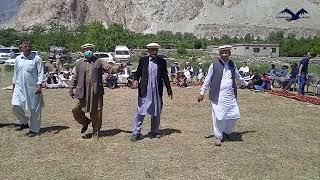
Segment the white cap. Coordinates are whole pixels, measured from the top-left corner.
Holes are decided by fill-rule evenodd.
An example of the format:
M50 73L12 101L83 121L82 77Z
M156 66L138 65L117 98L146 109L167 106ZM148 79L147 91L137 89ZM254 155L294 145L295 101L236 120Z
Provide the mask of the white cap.
M199 64L200 65L202 65L201 61Z
M154 48L158 49L162 47L158 44L156 43L151 43L147 45L147 48Z
M191 62L186 62L186 64L189 64Z
M95 45L88 43L81 46L82 49L89 48L94 48L95 46Z
M226 50L231 50L232 48L232 46L230 45L222 45L224 46L219 46L218 49L219 51Z

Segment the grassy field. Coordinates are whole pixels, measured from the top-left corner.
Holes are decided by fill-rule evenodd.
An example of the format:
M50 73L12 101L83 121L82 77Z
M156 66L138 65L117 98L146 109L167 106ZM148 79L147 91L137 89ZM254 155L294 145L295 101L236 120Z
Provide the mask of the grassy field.
M146 138L133 144L129 139L132 122L136 107L136 90L122 88L113 90L106 89L105 104L103 115L103 137L97 140L83 139L80 133L80 127L74 120L71 113L71 109L75 101L69 98L65 89L55 90L44 90L45 106L42 118L43 122L40 136L33 138L24 137L25 132L15 132L12 123L16 123L10 107L11 92L0 90L0 179L147 179L320 179L320 107L270 95L265 93L256 93L246 90L240 90L239 103L242 117L235 130L236 141L226 142L220 147L215 147L212 138L205 138L212 134L210 114L211 110L207 99L202 103L195 102L200 87L173 88L174 100L164 97L164 109L162 114L161 125L163 137L159 139L152 139ZM6 74L0 84L0 88L10 85L10 77ZM150 118L146 118L143 127L143 133L147 134L150 128Z

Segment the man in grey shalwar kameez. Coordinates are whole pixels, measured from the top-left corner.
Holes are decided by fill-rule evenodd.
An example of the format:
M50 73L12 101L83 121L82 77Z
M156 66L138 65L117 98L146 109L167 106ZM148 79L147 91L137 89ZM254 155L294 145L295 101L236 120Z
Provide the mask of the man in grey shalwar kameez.
M29 128L29 132L25 136L32 137L36 136L40 129L41 121L41 113L43 104L42 95L42 84L44 80L43 67L41 58L37 55L31 53L32 47L31 42L23 42L21 45L21 49L23 53L15 58L15 63L13 79L13 83L12 106L13 112L19 121L19 126L15 129L18 131ZM28 118L25 114L25 110L29 110L31 115Z
M231 55L231 46L225 45L218 48L219 50L220 58L216 61L211 64L209 68L208 73L202 86L198 100L200 102L204 99L204 95L206 91L210 88L209 93L209 98L211 102L212 108L212 113L214 141L215 145L220 146L224 135L228 139L234 128L238 119L240 118L240 113L238 105L236 101L237 95L237 88L236 81L238 81L243 85L248 85L241 76L235 65L233 61L229 60L229 56Z
M133 132L131 138L132 141L136 141L142 138L141 132L141 128L145 115L151 115L151 130L150 134L151 138L157 138L161 137L159 130L160 120L160 116L162 108L163 103L162 99L163 89L163 83L165 84L167 91L168 95L172 98L172 92L168 76L166 60L157 56L158 50L161 46L155 43L151 43L147 45L150 55L140 59L136 74L135 75L134 87L137 88L138 87L139 94L138 99L138 106L133 125Z

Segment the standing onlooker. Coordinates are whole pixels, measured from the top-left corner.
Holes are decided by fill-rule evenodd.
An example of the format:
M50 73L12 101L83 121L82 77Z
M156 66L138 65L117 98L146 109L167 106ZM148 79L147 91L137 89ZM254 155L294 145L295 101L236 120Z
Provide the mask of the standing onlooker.
M22 54L15 58L15 62L13 79L13 83L12 106L13 112L19 121L19 126L15 129L18 131L29 128L29 132L25 136L32 137L36 136L40 129L41 121L41 113L43 104L42 97L42 85L44 76L43 71L43 65L42 61L40 57L31 53L32 47L31 42L26 41L21 44L21 48ZM25 114L26 109L31 112L31 116L28 118Z
M171 68L171 80L173 83L174 79L177 79L177 75L179 71L180 67L179 69L179 66L178 62L174 62L174 64Z
M298 75L299 79L299 89L298 94L301 95L305 95L304 90L308 76L308 67L310 59L315 58L317 54L313 52L309 52L306 57L301 60L299 64L299 71Z

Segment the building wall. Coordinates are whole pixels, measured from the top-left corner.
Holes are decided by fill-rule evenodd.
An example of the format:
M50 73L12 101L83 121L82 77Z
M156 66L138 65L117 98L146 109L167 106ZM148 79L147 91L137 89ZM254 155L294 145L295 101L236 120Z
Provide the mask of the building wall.
M232 54L241 56L250 57L279 57L279 47L269 46L248 46L242 45L244 46L234 46L232 49Z
M279 47L277 46L264 45L262 44L254 46L255 45L247 45L243 44L245 45L234 45L232 49L232 54L237 56L254 57L279 57ZM209 48L208 46L208 51L214 54L219 54L218 47L216 46L210 46ZM253 52L258 49L259 49L259 52ZM274 47L275 52L272 52L272 50Z

